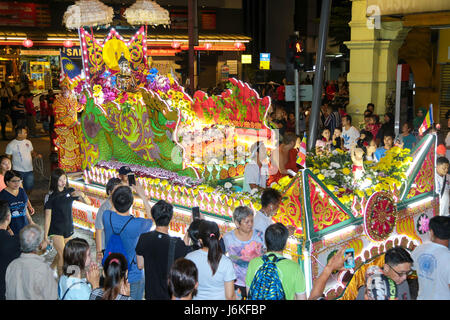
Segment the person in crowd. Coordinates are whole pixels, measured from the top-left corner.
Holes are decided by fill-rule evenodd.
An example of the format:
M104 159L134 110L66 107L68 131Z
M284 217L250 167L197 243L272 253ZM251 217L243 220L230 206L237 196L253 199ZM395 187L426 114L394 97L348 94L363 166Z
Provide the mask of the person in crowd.
M246 298L245 278L249 262L254 258L261 256L264 252L264 240L262 232L258 231L254 229L254 218L252 209L246 206L238 206L233 213L233 221L237 228L228 232L224 235L225 248L229 258L232 260L234 269L236 274L236 280L235 285L236 295L238 300Z
M366 109L368 111L370 111L373 115L375 112L375 107L373 103L368 103Z
M342 128L341 127L336 127L333 134L331 141L331 149L332 151L338 149L343 149Z
M275 182L277 182L283 177L287 175L294 176L298 170L296 159L296 155L294 158L291 154L291 150L295 147L297 140L297 136L292 133L286 133L283 137L282 143L278 147L272 151L270 159L269 173L270 173L267 183L268 186Z
M379 144L384 141L384 137L387 133L392 134L394 131L394 123L395 119L393 114L389 112L384 115L384 122L381 126L377 133L376 138L377 145L381 145Z
M334 104L328 104L327 109L327 117L324 123L324 128L328 128L330 130L330 134L333 135L336 127L340 127L342 123L341 117L338 111L338 106Z
M295 113L291 112L289 113L288 114L288 118L286 128L286 132L291 132L295 133L296 127L295 117Z
M413 149L417 141L417 137L412 134L412 125L407 122L405 122L402 126L402 132L400 135L400 143L402 143L404 148L411 150Z
M30 195L32 191L34 184L33 161L33 157L42 158L42 155L34 151L31 141L27 139L27 131L26 127L22 126L17 126L15 129L15 139L8 143L5 153L12 158L12 163L13 169L21 174L23 181L23 186L28 195Z
M365 111L364 117L364 121L360 126L360 130L365 130L370 131L370 125L372 117L372 115L369 111Z
M377 137L378 131L380 130L381 126L382 125L378 123L378 116L372 114L372 115L370 116L369 123L367 126L366 130L371 132L373 136L373 137Z
M202 247L199 236L199 227L203 219L194 219L189 226L187 230L187 234L189 235L190 243L190 251L194 251L200 249Z
M128 267L128 280L130 284L130 295L133 300L142 300L144 292L144 274L141 267L139 258L135 250L141 235L149 231L152 226L152 221L149 215L149 204L142 187L138 184L132 187L142 199L146 207L145 214L145 218L136 218L129 212L134 200L132 190L129 186L119 186L112 194L112 199L113 209L107 210L103 213L103 224L105 236L105 242L107 245L113 233L119 234L125 250Z
M450 300L450 253L449 249L450 229L450 216L434 216L429 220L430 234L430 242L423 243L414 250L411 255L414 262L414 268L417 272L419 285L418 300Z
M357 141L360 135L359 131L353 126L352 125L352 119L350 115L348 115L342 118L342 136L344 144L343 146L345 150L350 150L354 144L356 144Z
M280 136L284 136L285 133L287 128L287 114L285 110L282 105L277 105L275 108L275 118L272 122L276 125L276 129L278 129L279 133Z
M0 300L5 300L5 275L7 268L11 261L12 261L20 256L20 244L18 235L12 235L8 232L8 228L11 221L11 214L9 209L9 205L6 201L0 200L0 267Z
M62 274L64 261L63 256L65 245L70 239L74 232L73 218L72 213L72 205L75 200L81 201L87 204L91 204L90 199L82 192L69 187L66 173L61 168L57 168L51 173L49 191L44 200L44 211L45 215L44 228L44 240L41 248L44 249L50 244L49 237L52 237L53 247L56 249L57 253L51 265L56 271L59 276Z
M51 136L54 130L55 114L53 108L53 103L56 99L56 95L53 91L52 89L49 89L46 97L48 108L49 118L50 118L49 122L49 126L50 136Z
M269 170L267 162L267 150L263 141L256 141L250 148L250 162L246 166L244 172L243 192L249 192L254 189L264 189L266 186Z
M185 234L184 240L169 235L169 225L173 216L173 206L163 200L159 200L151 209L151 215L156 226L155 230L148 232L142 234L139 238L135 249L137 261L137 266L140 270L145 269L145 300L169 300L170 297L168 293L167 280L169 270L172 265L174 260L185 256L190 251L188 233Z
M123 166L118 169L119 178L122 182L123 185L129 185L128 179L128 175L133 173L130 167L128 166Z
M393 133L391 132L387 132L384 134L383 143L384 141L384 146L377 148L377 149L374 154L375 157L377 162L382 158L385 156L387 150L389 150L393 147L394 141Z
M34 94L28 93L26 95L25 105L26 113L26 124L28 129L31 136L32 137L37 137L36 132L36 110L34 105L32 101L33 95Z
M261 210L257 211L254 217L254 229L263 233L263 236L268 226L274 223L272 217L276 215L278 211L281 201L282 197L279 191L271 188L266 188L263 192L261 196Z
M424 120L427 112L426 108L423 107L419 107L416 113L416 117L414 117L413 122L413 129L414 131L418 131Z
M95 222L96 235L95 239L96 245L96 256L97 262L101 263L103 259L104 252L105 246L105 241L103 221L103 213L107 210L111 210L113 206L111 196L112 194L118 186L122 185L121 179L117 178L112 178L107 181L106 187L106 194L108 197L101 205L98 210L96 215Z
M84 239L78 238L74 238L67 242L64 248L63 257L64 261L63 268L63 273L59 280L58 289L58 296L59 300L89 300L92 290L99 287L99 283L100 275L98 267L95 263L91 263L91 256L88 242Z
M284 78L281 85L277 87L276 91L277 101L284 102L285 100L285 87L287 84L287 80Z
M103 268L105 280L103 288L97 288L92 291L90 295L90 300L133 300L130 296L130 285L127 279L128 275L128 267L127 260L123 254L119 253L111 253L105 260Z
M0 119L1 129L2 139L4 140L8 140L6 136L6 126L8 121L8 117L11 115L10 103L13 97L13 93L10 87L6 85L4 81L1 81L0 96Z
M366 148L366 160L372 162L378 162L378 161L375 156L375 153L377 149L376 141L373 139L369 142L369 144Z
M12 170L12 163L10 158L6 155L2 155L1 157L0 155L0 191L1 191L6 188L6 185L4 181L4 176L6 172ZM28 199L27 206L31 216L36 212L31 204L31 203L30 199ZM23 188L22 184L19 186Z
M319 120L320 118L319 125L319 129L323 129L325 126L325 121L326 121L329 114L328 113L328 101L325 99L323 99L322 102L320 109L320 115Z
M26 126L26 115L25 100L25 96L22 92L17 95L17 100L13 100L15 101L11 103L11 114L13 125L13 127L20 126Z
M45 261L43 256L38 255L40 245L43 239L43 232L41 227L34 224L30 224L23 228L19 234L21 254L18 258L14 260L8 265L5 276L6 290L5 292L6 300L56 300L58 296L57 291L57 282L50 267Z
M4 180L7 187L0 192L0 200L8 202L11 214L12 220L11 218L10 228L13 234L19 234L20 230L27 225L34 223L32 218L27 207L27 204L29 200L27 195L24 189L20 187L22 180L20 172L10 170L12 171L7 171L4 175Z
M337 271L343 270L344 266L345 256L344 258L345 247L342 247L329 259L327 264L319 276L314 282L308 298L308 300L318 300L323 298L324 291L327 282L333 273Z
M401 247L395 247L386 251L384 261L384 265L382 269L383 274L395 282L397 286L397 295L399 300L410 300L411 298L409 286L408 281L406 281L408 275L412 273L412 269L413 260L410 255L408 251ZM366 292L366 286L359 287L358 294L356 300L363 300Z
M445 138L445 142L446 152L445 156L450 160L450 130ZM446 117L447 121L447 125L449 129L450 129L450 112L447 112Z
M328 128L324 128L321 133L321 138L316 140L316 154L320 155L329 153L331 151L331 147L332 143L330 131Z
M326 87L326 96L328 101L332 101L334 98L337 92L336 84L334 80L331 80L327 86Z
M46 100L44 95L42 95L39 97L40 107L40 119L42 123L43 129L46 133L49 133L49 118L50 116L48 104L47 100Z
M449 164L449 160L445 157L439 157L436 161L436 173L435 178L436 192L439 196L439 202L440 206L439 209L440 215L449 216L449 201L450 181L450 177L448 176Z
M171 300L192 300L196 296L198 285L198 270L194 262L190 260L183 258L177 258L174 262L169 272L168 277L168 287Z
M210 221L202 220L199 227L199 237L202 248L194 251L187 254L185 258L194 262L199 272L197 295L192 299L197 300L235 300L234 282L236 278L235 272L231 260L223 254L219 240L221 236L217 223Z
M280 260L276 264L278 273L284 292L286 300L306 300L306 283L304 275L299 265L293 261L283 257L283 252L286 246L289 233L288 229L282 223L276 223L268 227L265 233L265 243L268 251L261 257L256 257L250 261L246 274L245 280L247 295L257 272L263 264L265 259L269 259L274 256Z

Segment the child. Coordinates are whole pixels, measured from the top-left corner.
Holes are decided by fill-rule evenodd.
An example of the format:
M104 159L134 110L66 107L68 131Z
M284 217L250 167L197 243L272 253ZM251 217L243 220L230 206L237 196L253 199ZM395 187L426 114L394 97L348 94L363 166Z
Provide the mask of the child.
M378 116L374 115L371 115L369 122L367 126L366 130L371 132L374 138L375 137L376 137L379 130L381 128L381 124L378 123Z
M322 138L317 140L316 143L316 153L318 154L327 153L330 151L332 140L331 142L330 136L331 134L329 129L327 128L326 128L322 130Z
M336 127L338 128L335 128L332 139L331 148L333 150L338 149L342 149L343 145L342 133L342 129L340 127Z
M291 112L288 115L288 119L286 127L286 132L294 132L295 134L295 114Z

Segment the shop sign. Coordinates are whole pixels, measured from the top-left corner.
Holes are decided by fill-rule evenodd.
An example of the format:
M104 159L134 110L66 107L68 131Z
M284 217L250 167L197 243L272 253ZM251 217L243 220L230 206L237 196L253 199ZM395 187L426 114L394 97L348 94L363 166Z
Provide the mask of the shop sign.
M229 66L229 74L233 75L237 75L238 73L238 65L237 60L227 60L225 64Z
M82 58L82 53L81 48L63 48L62 51L67 57L76 58Z
M242 54L241 57L241 63L244 64L251 64L252 62L252 55L248 54Z
M269 70L270 68L270 53L260 53L260 69L265 70Z
M24 55L33 56L59 56L59 54L60 54L58 50L20 50L20 55L26 56Z
M422 1L414 0L367 0L367 15L382 15L405 14L426 13L435 12L450 11L450 0L420 0Z
M221 70L221 79L227 79L229 78L230 70L229 66L227 64L223 64L225 65L222 65Z

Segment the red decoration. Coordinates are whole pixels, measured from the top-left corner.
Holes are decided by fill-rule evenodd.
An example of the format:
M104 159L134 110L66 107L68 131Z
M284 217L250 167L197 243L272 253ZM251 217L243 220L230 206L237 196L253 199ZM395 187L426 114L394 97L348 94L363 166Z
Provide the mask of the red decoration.
M241 49L243 47L243 43L239 42L235 42L234 45L236 49Z
M24 47L29 48L33 46L33 41L29 39L25 39L27 40L24 40L22 44L23 44Z
M181 44L180 42L174 41L174 43L173 41L171 45L172 47L172 48L176 49L180 48Z
M205 43L204 47L205 47L206 50L210 50L212 48L212 44L210 43Z
M364 225L366 233L373 241L382 241L387 239L390 235L395 227L397 212L393 199L385 192L376 192L368 201L365 209L364 218Z
M65 40L63 43L63 46L67 48L69 48L73 46L73 42L72 41L68 39L69 40Z

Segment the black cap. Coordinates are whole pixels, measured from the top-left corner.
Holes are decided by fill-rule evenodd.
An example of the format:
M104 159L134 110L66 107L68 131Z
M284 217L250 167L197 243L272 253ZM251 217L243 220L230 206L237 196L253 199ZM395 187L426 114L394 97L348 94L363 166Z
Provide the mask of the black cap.
M132 173L132 171L129 166L123 166L119 169L118 173L119 171L119 174L124 175L129 175L127 174Z

